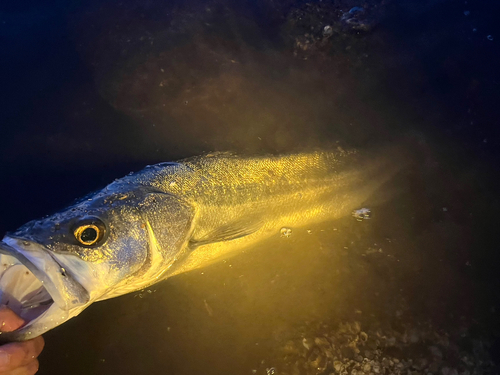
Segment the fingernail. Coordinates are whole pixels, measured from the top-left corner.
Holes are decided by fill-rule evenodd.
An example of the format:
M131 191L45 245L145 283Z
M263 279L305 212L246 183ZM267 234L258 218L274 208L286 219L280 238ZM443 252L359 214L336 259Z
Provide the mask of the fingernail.
M6 353L7 352L0 351L0 367L3 367L9 364L10 362L10 354Z

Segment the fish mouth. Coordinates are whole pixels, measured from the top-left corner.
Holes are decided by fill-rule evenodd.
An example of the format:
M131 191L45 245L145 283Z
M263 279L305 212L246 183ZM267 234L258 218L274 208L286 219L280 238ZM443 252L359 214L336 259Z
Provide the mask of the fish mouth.
M32 241L6 236L0 243L0 304L8 307L21 317L26 323L13 332L0 332L0 342L26 340L37 336L59 325L77 314L86 307L90 299L89 294L85 288L74 279L71 275L44 246Z

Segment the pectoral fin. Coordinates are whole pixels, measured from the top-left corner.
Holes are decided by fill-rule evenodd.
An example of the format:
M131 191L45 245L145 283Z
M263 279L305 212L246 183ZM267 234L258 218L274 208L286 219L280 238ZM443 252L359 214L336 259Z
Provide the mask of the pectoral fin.
M221 226L199 238L194 237L189 242L189 248L193 250L200 246L207 245L207 244L233 240L244 237L256 232L262 227L263 223L258 220L249 220L245 220L234 222Z

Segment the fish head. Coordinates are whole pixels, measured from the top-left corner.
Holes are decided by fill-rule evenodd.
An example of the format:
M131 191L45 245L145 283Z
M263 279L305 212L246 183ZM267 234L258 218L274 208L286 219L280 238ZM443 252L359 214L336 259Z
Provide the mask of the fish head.
M78 314L93 302L117 296L141 289L162 279L179 254L191 228L192 210L190 206L175 196L142 188L127 191L117 188L107 188L93 196L85 199L63 211L42 219L29 222L14 232L6 234L0 245L0 281L1 297L0 304L7 305L28 323L16 331L0 334L0 341L15 341L33 338L59 325Z

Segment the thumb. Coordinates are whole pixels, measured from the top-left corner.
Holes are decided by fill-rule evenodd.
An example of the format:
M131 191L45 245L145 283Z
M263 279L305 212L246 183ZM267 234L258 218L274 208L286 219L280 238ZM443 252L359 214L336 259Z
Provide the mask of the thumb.
M21 318L9 308L6 306L0 306L0 332L8 332L13 331L17 329L23 325L26 322Z

